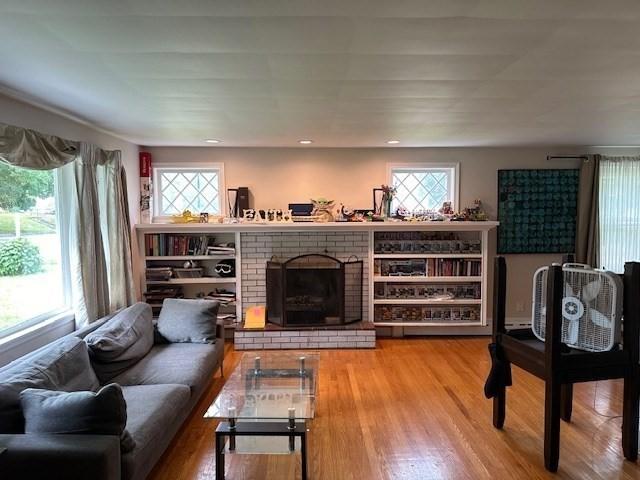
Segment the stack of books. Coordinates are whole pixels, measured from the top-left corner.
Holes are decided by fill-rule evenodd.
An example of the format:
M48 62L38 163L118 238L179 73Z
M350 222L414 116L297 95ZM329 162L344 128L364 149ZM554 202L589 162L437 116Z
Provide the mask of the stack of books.
M146 276L147 280L158 281L165 281L169 280L172 276L173 272L171 267L146 267Z
M167 298L184 298L182 287L169 285L155 286L149 286L144 294L145 300L152 308L154 317L158 315L162 307L163 301Z
M235 255L235 246L232 244L217 244L219 245L208 246L206 250L206 255Z
M230 291L223 289L217 289L209 293L204 297L209 300L215 300L219 302L221 306L226 306L234 303L236 299L236 295L235 292Z

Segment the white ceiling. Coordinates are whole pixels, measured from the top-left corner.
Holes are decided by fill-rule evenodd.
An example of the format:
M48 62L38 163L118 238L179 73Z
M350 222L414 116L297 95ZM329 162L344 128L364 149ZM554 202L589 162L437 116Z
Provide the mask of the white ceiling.
M138 0L0 0L0 84L75 115L117 135L143 145L203 145L204 138L220 138L225 146L292 146L301 138L313 138L315 146L384 146L387 139L400 139L402 146L567 145L640 145L640 2L633 0L368 0Z

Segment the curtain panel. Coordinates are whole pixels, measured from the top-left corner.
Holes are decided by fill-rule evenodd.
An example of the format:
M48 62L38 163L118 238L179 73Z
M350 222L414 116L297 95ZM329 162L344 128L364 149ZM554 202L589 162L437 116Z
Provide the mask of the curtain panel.
M130 305L136 301L133 274L131 244L131 230L127 191L126 173L122 163L120 151L107 152L102 163L98 168L98 172L101 209L102 231L107 249L107 261L109 276L110 310L113 311Z
M599 211L600 265L604 268L621 274L624 270L624 263L630 261L640 261L640 211L638 207L640 203L640 156L602 156L600 163L599 188Z
M0 123L0 161L19 167L42 170L56 170L58 183L57 192L62 209L59 220L61 242L68 247L71 278L71 297L78 327L94 321L115 309L130 305L135 301L131 249L131 233L126 190L126 180L120 151L107 151L88 143L71 141L30 130Z
M594 267L599 267L599 188L601 155L596 155L583 161L580 168L576 233L576 243L575 247L576 261Z

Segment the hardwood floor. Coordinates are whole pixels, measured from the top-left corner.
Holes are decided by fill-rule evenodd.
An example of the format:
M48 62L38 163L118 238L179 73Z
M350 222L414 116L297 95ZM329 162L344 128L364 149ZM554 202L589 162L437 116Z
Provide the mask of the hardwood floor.
M640 479L640 466L624 460L621 449L621 382L603 382L575 385L573 422L562 424L560 466L557 475L548 474L543 468L543 383L520 369L514 368L514 386L508 389L505 429L499 432L492 427L491 402L483 397L483 384L489 368L488 338L429 338L425 339L381 339L376 350L341 350L321 351L319 395L315 420L311 424L309 438L310 480L427 479L522 479L551 478L592 479ZM202 414L222 386L224 380L217 377L212 386L156 467L150 478L155 480L214 479L214 433L216 422L202 419ZM300 474L299 456L273 456L227 456L227 479L298 479ZM241 356L230 343L226 348L225 374L229 374Z

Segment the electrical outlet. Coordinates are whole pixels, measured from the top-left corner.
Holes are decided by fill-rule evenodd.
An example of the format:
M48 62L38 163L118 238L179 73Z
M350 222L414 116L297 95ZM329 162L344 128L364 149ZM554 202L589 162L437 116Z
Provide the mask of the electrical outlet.
M524 303L522 302L517 302L516 305L516 312L521 313L523 313L525 310Z

